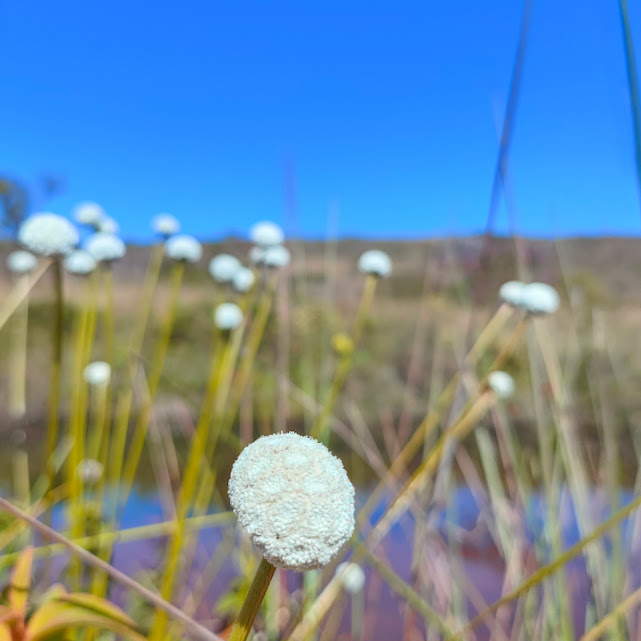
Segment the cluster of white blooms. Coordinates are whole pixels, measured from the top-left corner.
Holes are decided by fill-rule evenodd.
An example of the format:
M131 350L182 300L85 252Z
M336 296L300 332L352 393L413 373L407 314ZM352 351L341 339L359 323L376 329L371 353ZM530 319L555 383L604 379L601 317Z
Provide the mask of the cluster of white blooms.
M252 264L261 265L272 268L279 268L286 267L291 261L291 254L282 244L284 240L284 234L282 229L276 224L271 222L264 221L255 224L250 231L250 238L254 244L249 253L249 259Z
M29 250L38 255L49 256L64 256L71 252L79 242L78 232L69 220L61 216L47 212L32 215L21 224L18 234L18 240Z
M154 217L151 222L151 226L155 233L165 238L167 238L178 233L180 229L180 223L175 217L167 213L163 213Z
M94 361L86 366L83 373L84 380L91 385L95 385L95 386L107 384L110 380L111 376L111 368L108 363L101 361Z
M515 384L513 378L506 372L497 370L489 374L488 379L488 384L496 396L504 400L509 398L513 395L515 388Z
M65 268L71 273L78 275L85 275L91 273L96 267L97 263L93 256L88 251L82 250L76 250L67 256L64 262Z
M165 254L170 258L174 260L196 263L202 258L202 246L200 242L191 235L172 235L167 241L165 247Z
M116 235L104 232L98 232L89 237L85 244L85 248L93 257L98 262L112 262L125 256L126 249L125 243Z
M229 481L229 499L241 526L269 563L282 568L303 571L321 568L328 564L352 534L354 527L354 489L340 460L332 455L326 447L314 439L291 432L261 437L244 449L234 464Z
M37 258L30 252L23 250L17 250L9 254L7 258L7 265L10 271L16 274L24 274L29 273L34 270L37 265Z
M118 234L119 230L119 226L117 222L113 218L109 217L104 217L99 225L98 231L107 233L112 234Z
M214 323L218 329L225 331L230 331L240 326L243 321L243 313L239 306L233 303L222 303L215 308L214 315Z
M251 269L241 266L234 275L232 279L232 287L239 292L247 292L252 288L255 282L256 278L254 273Z
M209 271L212 277L219 283L227 283L232 281L237 271L242 268L240 261L234 256L227 254L220 254L211 259L209 266Z
M526 284L520 281L508 281L501 286L499 290L499 297L505 302L515 307L518 307L532 314L553 314L558 310L560 303L559 295L553 287L544 283L537 282Z
M389 255L382 251L378 250L368 250L361 255L358 261L358 268L362 273L375 276L380 278L389 276L392 270L392 263Z
M265 221L254 224L250 230L250 238L256 246L264 248L280 245L284 240L284 234L281 228L277 225L271 222Z
M105 213L102 207L96 203L87 201L79 203L74 209L74 218L78 224L90 226L96 230L100 230L105 218Z
M343 562L337 566L335 575L342 583L345 590L351 594L355 594L361 591L364 587L366 576L361 566L352 562Z

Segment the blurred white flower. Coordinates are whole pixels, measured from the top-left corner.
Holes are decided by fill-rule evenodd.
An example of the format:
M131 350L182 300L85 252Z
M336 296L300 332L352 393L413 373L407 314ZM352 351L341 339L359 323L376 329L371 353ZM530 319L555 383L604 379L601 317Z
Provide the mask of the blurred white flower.
M112 234L118 234L119 230L119 226L115 219L109 217L105 217L100 223L98 229L101 232Z
M94 202L86 201L78 204L74 209L74 217L77 223L93 227L95 229L99 229L105 217L105 212L101 206Z
M284 234L281 228L273 222L263 221L253 225L250 231L250 239L257 245L261 247L268 247L281 244L284 240Z
M7 265L10 271L16 274L24 274L29 273L34 270L37 265L37 259L35 255L30 252L23 250L18 250L10 253L7 258Z
M222 303L215 308L214 317L214 322L217 328L224 331L227 331L235 329L241 325L243 321L243 312L238 305L231 303Z
M97 232L88 238L85 244L85 248L94 258L98 262L109 262L117 260L125 256L126 250L125 243L116 235L104 232Z
M71 252L77 244L79 240L78 232L71 222L63 217L49 212L33 214L21 224L18 234L18 240L31 251L38 255L51 256L62 256Z
M175 260L190 262L198 262L202 256L202 245L197 239L189 235L175 235L167 240L165 247L165 252L168 257Z
M100 462L94 459L83 459L78 465L75 472L85 485L95 485L102 479L104 468Z
M246 292L250 290L254 284L255 280L255 276L252 270L242 266L234 275L232 281L232 285L238 292Z
M505 283L499 288L499 297L506 303L515 307L519 307L521 305L521 301L523 290L525 283L517 280L513 280Z
M250 263L255 264L262 264L265 252L264 248L257 246L253 246L250 250L248 255Z
M379 250L368 250L361 255L358 261L358 269L363 273L370 275L374 275L378 277L388 277L392 270L392 263L388 254Z
M151 222L152 229L158 234L166 238L178 233L180 229L180 223L175 217L167 213L163 213L154 217Z
M265 249L263 253L262 262L269 267L280 268L287 266L291 261L291 254L283 245L275 245Z
M503 371L492 371L488 377L488 383L493 392L500 398L504 400L509 398L513 395L515 388L515 384L511 375Z
M64 265L69 272L79 275L85 275L91 272L95 269L97 264L95 259L88 251L82 250L75 250L65 258Z
M559 309L560 301L558 294L554 288L547 284L535 282L524 286L521 297L521 305L524 309L533 314L550 314L554 313Z
M219 254L210 261L209 268L209 272L216 281L223 283L232 281L235 274L242 266L239 260L233 256L226 254Z
M106 384L110 381L111 375L111 368L108 363L101 361L94 361L86 366L83 373L83 378L88 384L97 386Z
M343 584L345 590L351 594L359 593L363 589L365 582L365 574L360 565L350 562L343 562L337 566L335 576L339 577Z
M322 568L329 563L352 534L354 527L354 489L339 459L333 456L325 446L311 438L291 432L261 437L244 449L234 464L229 481L229 499L240 524L268 562L278 567L300 571Z

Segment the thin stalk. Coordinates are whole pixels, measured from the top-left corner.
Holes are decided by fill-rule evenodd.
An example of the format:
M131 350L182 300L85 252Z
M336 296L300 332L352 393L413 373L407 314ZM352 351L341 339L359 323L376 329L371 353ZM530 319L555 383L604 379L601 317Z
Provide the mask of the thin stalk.
M25 414L26 408L25 392L26 386L26 362L27 340L28 310L29 274L23 274L18 277L14 284L21 302L17 307L13 315L12 328L12 338L10 348L10 364L11 376L9 377L8 404L9 413L12 418L20 418Z
M255 618L272 578L276 568L263 558L260 564L243 605L238 620L234 626L229 641L246 641L252 627Z

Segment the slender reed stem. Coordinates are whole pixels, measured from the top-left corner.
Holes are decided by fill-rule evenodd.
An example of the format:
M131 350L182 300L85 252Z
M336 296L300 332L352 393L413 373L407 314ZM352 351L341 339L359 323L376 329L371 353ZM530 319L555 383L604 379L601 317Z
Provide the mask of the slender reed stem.
M12 418L20 418L25 414L26 408L25 394L26 382L26 361L27 339L28 311L29 274L23 274L18 277L15 283L15 287L21 300L13 315L12 328L13 335L10 347L11 353L11 375L8 380L9 388L8 393L9 413Z
M272 578L276 568L264 559L262 559L243 605L238 619L232 631L229 641L246 641L252 627L255 618Z

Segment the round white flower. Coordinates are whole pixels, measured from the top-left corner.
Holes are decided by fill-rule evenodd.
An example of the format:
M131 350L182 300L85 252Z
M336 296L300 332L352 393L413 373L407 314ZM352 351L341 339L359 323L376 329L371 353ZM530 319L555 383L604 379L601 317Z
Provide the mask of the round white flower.
M18 250L10 253L7 258L7 265L10 271L16 274L24 274L29 273L34 270L37 265L37 258L30 252L23 250Z
M110 217L105 217L100 223L98 228L100 232L103 232L111 234L118 234L120 228L116 220Z
M165 247L165 253L170 259L191 262L198 262L202 256L202 246L200 242L192 236L188 235L175 235L167 240Z
M239 260L233 256L226 254L219 254L210 261L209 268L209 272L215 280L222 283L229 282L232 280L235 274L242 266Z
M18 234L18 240L31 251L38 255L51 256L60 256L65 255L72 251L79 241L78 232L69 220L56 214L46 212L35 214L28 218L21 224Z
M84 484L90 485L94 485L100 481L103 475L104 469L103 465L98 461L94 459L83 459L78 465L76 469L77 474Z
M261 437L242 451L232 469L229 484L229 497L240 524L268 562L278 567L300 571L322 568L329 563L352 534L354 527L354 489L340 460L333 456L326 447L314 439L291 432Z
M226 331L235 329L241 325L243 321L243 312L238 305L231 303L222 303L215 308L214 317L214 322L218 329Z
M238 292L246 292L250 290L254 284L255 280L255 276L252 270L242 266L234 275L232 281L232 285Z
M160 214L154 217L151 222L152 229L158 234L165 237L168 237L178 233L180 229L180 223L174 216L164 213L165 214Z
M116 235L104 232L98 232L90 237L85 244L85 248L94 258L98 262L107 262L114 261L123 257L126 252L126 247L124 242Z
M111 376L111 368L108 363L101 361L94 361L86 366L83 373L84 380L91 385L103 385L109 383Z
M252 246L248 254L249 260L252 264L262 264L265 252L264 248L257 246Z
M360 565L350 562L343 562L337 566L335 575L342 581L345 590L351 594L359 593L363 589L365 582L365 574Z
M96 203L87 201L79 203L74 209L74 218L79 224L86 225L93 227L96 229L100 228L102 222L105 216L105 213L102 207Z
M501 399L508 399L513 395L515 388L515 384L513 378L507 373L503 371L494 371L488 375L488 383L493 392Z
M95 259L88 251L82 250L76 250L67 256L64 262L65 268L70 272L79 275L87 275L95 269L97 264Z
M250 231L250 239L257 245L261 247L268 247L281 244L284 240L284 234L281 228L273 222L263 221L253 225Z
M533 314L552 314L558 310L560 303L559 297L555 289L549 285L536 282L525 285L522 292L521 301L521 306L529 312Z
M269 267L280 268L287 266L291 261L291 254L283 245L276 245L267 248L263 251L262 262Z
M522 295L525 285L523 282L516 280L505 282L499 289L499 297L505 302L515 307L521 306Z
M374 275L378 277L388 277L392 270L392 263L388 254L379 250L368 250L361 255L358 261L358 267L361 272L370 275Z

